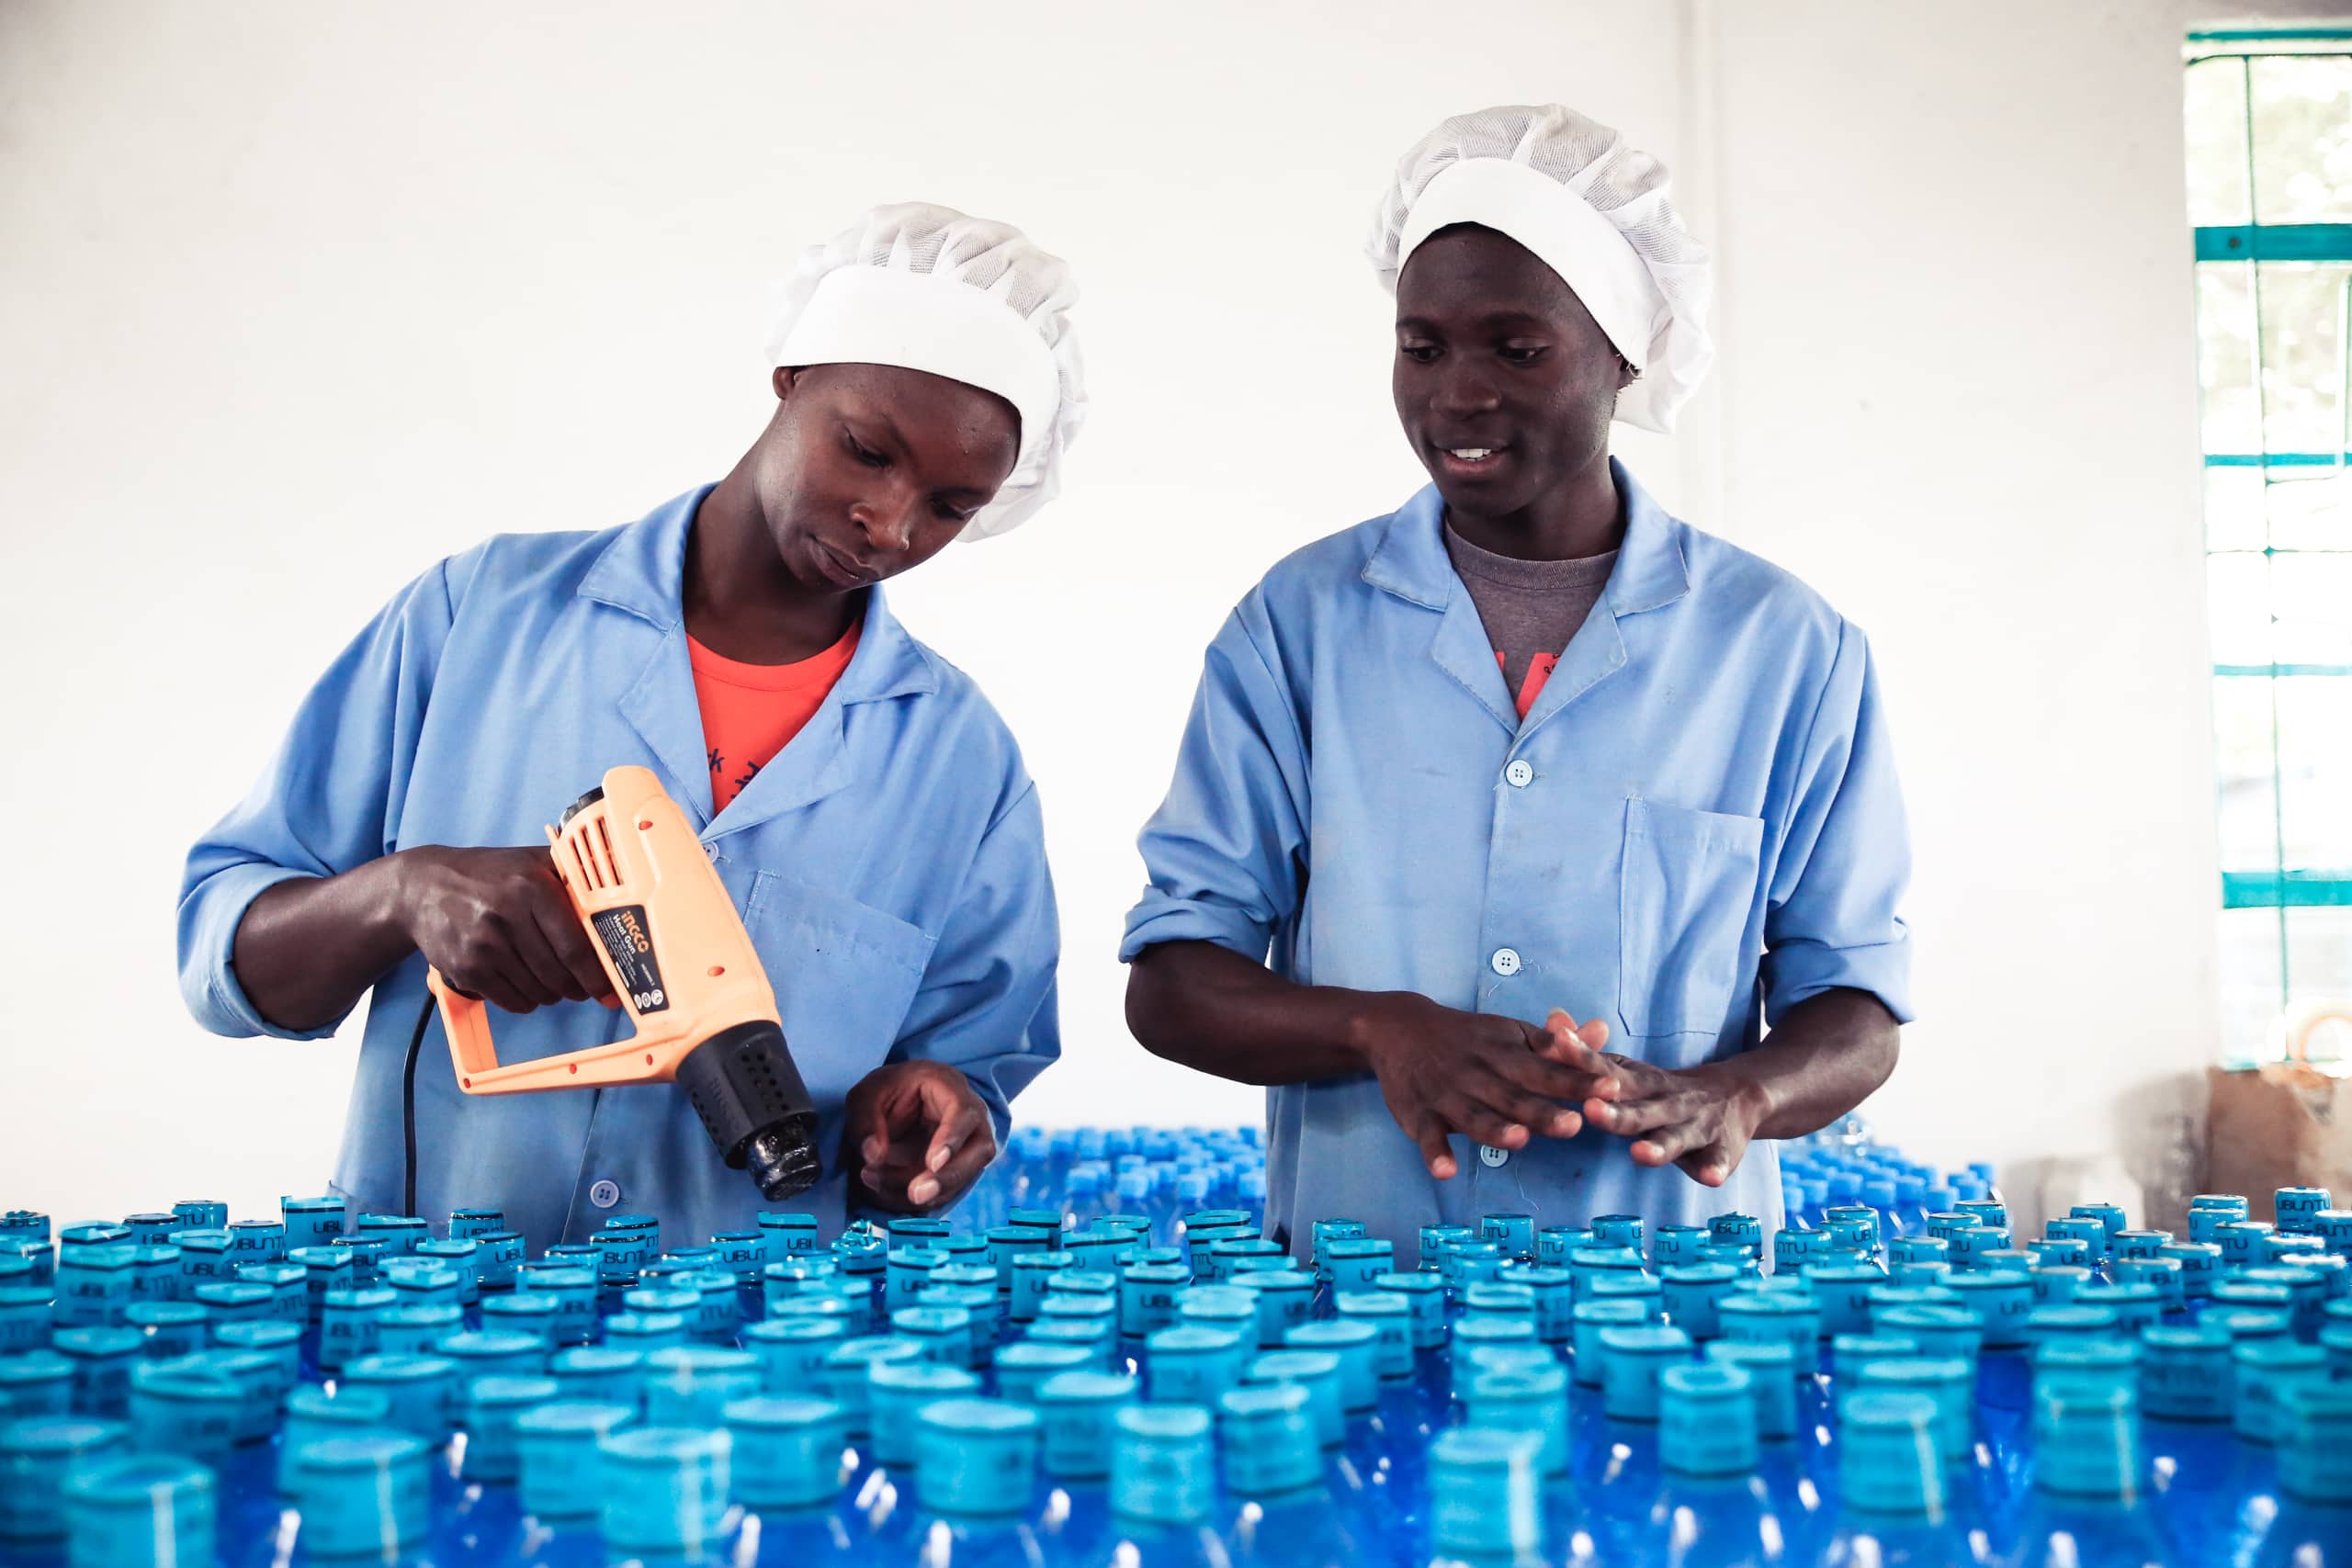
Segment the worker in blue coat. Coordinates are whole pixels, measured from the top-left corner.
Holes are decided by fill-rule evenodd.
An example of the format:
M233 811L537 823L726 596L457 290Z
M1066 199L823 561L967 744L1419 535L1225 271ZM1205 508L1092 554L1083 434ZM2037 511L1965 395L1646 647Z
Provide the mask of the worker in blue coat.
M1394 397L1405 434L1433 481L1395 512L1316 542L1275 565L1213 639L1168 796L1140 837L1149 881L1125 930L1129 1025L1148 1049L1216 1075L1269 1087L1268 1225L1303 1247L1309 1219L1354 1217L1414 1258L1419 1227L1510 1212L1564 1225L1614 1213L1685 1224L1733 1209L1778 1224L1782 1205L1770 1140L1809 1133L1847 1113L1892 1072L1909 1005L1905 826L1869 647L1860 632L1792 575L1668 515L1608 452L1611 418L1663 430L1705 368L1706 258L1668 204L1664 170L1607 128L1561 107L1511 107L1453 118L1408 154L1376 219L1371 254L1396 301Z
M1043 503L1084 410L1067 268L1010 227L912 203L884 209L801 259L772 347L774 414L733 471L616 529L500 536L435 566L396 596L318 681L261 782L189 853L178 912L180 979L197 1020L219 1034L326 1037L365 996L370 1001L334 1187L364 1213L498 1208L535 1247L582 1240L619 1210L655 1216L675 1246L752 1226L763 1201L750 1179L728 1168L674 1084L481 1098L461 1094L437 1027L426 1034L426 966L495 1005L501 1059L525 1060L609 1043L629 1030L553 870L544 828L618 763L650 767L693 822L772 980L786 1037L819 1110L823 1179L798 1201L830 1228L861 1208L929 1213L957 1199L1006 1135L1010 1100L1057 1055L1057 922L1035 792L1012 736L972 681L910 636L887 607L879 581L921 564L953 539L1002 532Z

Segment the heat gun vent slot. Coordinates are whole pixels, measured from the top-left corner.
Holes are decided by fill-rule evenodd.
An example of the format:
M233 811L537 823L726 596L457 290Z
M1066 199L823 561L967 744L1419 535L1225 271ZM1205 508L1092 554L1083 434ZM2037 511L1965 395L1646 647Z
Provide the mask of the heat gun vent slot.
M617 857L615 853L605 819L599 816L595 823L596 836L601 847L605 872L613 886L620 886L624 880L619 874Z
M612 840L605 838L605 821L598 818L594 836L585 829L571 835L571 859L581 869L581 877L588 886L600 891L622 881L616 875L612 863Z

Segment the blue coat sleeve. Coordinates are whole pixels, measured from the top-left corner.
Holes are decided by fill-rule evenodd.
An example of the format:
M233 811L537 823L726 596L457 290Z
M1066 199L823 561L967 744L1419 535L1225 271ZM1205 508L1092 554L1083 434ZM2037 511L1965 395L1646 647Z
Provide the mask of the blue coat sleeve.
M1056 975L1058 959L1058 926L1035 787L1027 781L984 835L949 919L934 947L891 1055L941 1062L961 1069L989 1108L1000 1147L1009 1134L1011 1100L1060 1055Z
M285 1029L262 1017L240 985L232 964L235 933L249 905L266 888L293 877L329 877L380 857L397 846L401 804L434 678L454 619L450 563L444 561L411 583L339 655L304 699L274 760L245 798L195 844L186 863L177 912L177 955L182 993L196 1021L211 1032L235 1037L324 1038L342 1022L306 1031Z
M1841 622L1838 651L1801 750L1787 827L1775 865L1766 914L1761 967L1767 1023L1775 1025L1796 1004L1831 988L1857 988L1876 994L1901 1022L1912 1021L1909 940L1898 908L1911 871L1907 827L1869 648L1860 630Z
M1263 963L1275 930L1295 913L1302 895L1308 820L1308 744L1287 689L1264 654L1251 622L1264 619L1254 597L1235 611L1211 643L1168 795L1138 838L1148 880L1145 894L1128 916L1120 957L1128 962L1151 944L1175 941L1208 941Z

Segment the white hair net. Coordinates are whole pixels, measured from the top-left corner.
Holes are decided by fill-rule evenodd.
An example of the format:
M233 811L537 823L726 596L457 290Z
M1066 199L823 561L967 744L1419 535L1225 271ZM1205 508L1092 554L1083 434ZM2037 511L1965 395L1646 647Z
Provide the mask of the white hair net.
M1665 432L1703 377L1713 354L1705 326L1713 285L1705 248L1687 231L1668 199L1668 173L1656 158L1627 145L1619 132L1562 106L1498 106L1447 119L1406 153L1376 209L1366 254L1391 295L1411 250L1436 231L1452 223L1475 222L1504 233L1529 249L1566 280L1640 378L1620 396L1614 417L1641 428Z
M1068 314L1078 292L1066 263L1035 246L1020 230L936 205L908 203L876 208L854 227L807 251L782 289L782 302L768 341L772 367L878 363L944 376L1005 397L1020 416L1019 453L1013 469L991 502L974 516L960 536L967 541L1000 535L1017 525L1057 492L1060 459L1084 420L1083 366Z

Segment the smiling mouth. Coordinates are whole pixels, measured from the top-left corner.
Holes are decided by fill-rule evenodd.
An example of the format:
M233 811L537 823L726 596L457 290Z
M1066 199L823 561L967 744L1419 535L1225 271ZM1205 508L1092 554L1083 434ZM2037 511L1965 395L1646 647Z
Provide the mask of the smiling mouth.
M1455 477L1474 477L1494 469L1509 452L1509 447L1487 446L1463 446L1436 448L1436 457L1443 470Z

